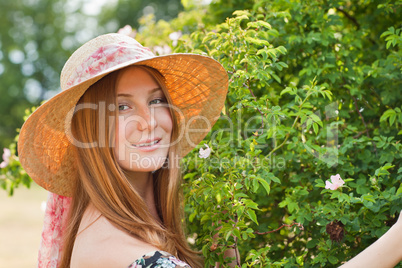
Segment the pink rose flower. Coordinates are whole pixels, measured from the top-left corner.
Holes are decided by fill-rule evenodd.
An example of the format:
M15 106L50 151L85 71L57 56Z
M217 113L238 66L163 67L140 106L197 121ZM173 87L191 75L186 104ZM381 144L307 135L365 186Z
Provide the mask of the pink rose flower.
M119 29L118 32L120 34L126 35L130 37L135 38L136 34L136 31L132 29L133 28L129 25L125 25L124 27Z
M0 168L4 168L8 166L11 155L11 151L7 148L4 148L3 150L4 152L2 156L3 160L4 161L0 163Z
M199 157L202 158L208 158L210 155L211 151L210 147L206 144L205 145L207 148L206 149L200 148L199 153Z
M331 175L330 181L331 179L331 182L327 180L326 183L325 189L336 190L340 187L342 187L343 186L345 182L342 179L339 174L337 174L332 176Z

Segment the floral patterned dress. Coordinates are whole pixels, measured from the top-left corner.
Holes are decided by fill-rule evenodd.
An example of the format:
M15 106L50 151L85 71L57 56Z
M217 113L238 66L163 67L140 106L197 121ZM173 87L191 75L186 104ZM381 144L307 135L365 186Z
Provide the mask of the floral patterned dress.
M148 253L131 264L128 268L191 268L188 264L178 259L174 256L169 253L162 251L155 251Z

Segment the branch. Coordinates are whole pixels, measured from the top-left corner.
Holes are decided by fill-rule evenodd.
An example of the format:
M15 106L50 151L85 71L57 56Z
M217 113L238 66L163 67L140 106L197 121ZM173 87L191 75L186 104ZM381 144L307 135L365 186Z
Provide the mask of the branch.
M287 141L290 136L290 129L289 131L286 135L284 141L278 146L277 146L272 150L270 152L267 156L268 157L273 154L276 150L280 149ZM300 105L299 108L299 112L300 112L304 104L310 96L311 94L311 88L307 93L306 97ZM291 128L292 129L294 128L297 122L300 117L298 114L294 121Z
M234 78L234 76L233 76L235 72L236 71L231 72L233 71L228 71L226 72L232 75L228 82L229 86L230 85Z
M293 222L293 223L289 225L287 224L283 224L278 228L274 230L265 232L261 232L255 231L254 234L263 235L270 233L276 232L285 227L291 227L295 225L299 228L300 231L304 230L304 226L300 223Z
M358 106L356 98L352 95L350 93L349 91L349 93L352 98L354 102L355 109L359 115L363 124L364 124L366 132L366 135L370 140L371 138L369 134L369 131L367 127L367 125L362 114L361 113ZM372 139L372 143L377 157L377 151L376 146L373 140Z
M262 111L257 107L256 108L259 112L260 113L262 118L262 122L260 127L257 131L261 129L262 129L261 135L263 133L264 123L264 115ZM252 96L253 96L254 100L257 101L257 99L250 87L244 83L243 82L243 86L247 88ZM260 134L255 135L257 136Z
M240 258L237 245L238 245L238 240L237 236L233 235L232 236L234 239L234 243L233 245L229 245L225 244L226 247L231 249L230 251L228 250L227 249L224 253L224 258L226 259L227 257L231 258L235 257L236 264L232 264L234 263L232 261L229 265L230 267L234 267L234 265L241 266L240 259ZM215 251L217 248L222 246L214 242L210 247L210 251ZM233 228L238 228L236 226L238 222L238 218L236 213L234 216L234 223ZM217 262L216 261L215 268L217 268L221 267L219 263ZM218 233L216 233L213 238L214 240L218 237ZM232 193L231 192L232 200L234 200L234 194ZM225 210L222 212L225 214L229 211ZM221 226L216 229L217 231L223 227ZM219 225L221 222L221 220L219 220ZM234 253L233 255L233 251L234 249Z
M362 134L367 133L367 129L365 130L360 132L354 136L352 137L355 139L359 138Z
M340 8L336 8L336 10L340 12L347 18L353 22L356 26L358 30L360 29L360 25L356 19L357 18L355 18L349 14L341 7Z

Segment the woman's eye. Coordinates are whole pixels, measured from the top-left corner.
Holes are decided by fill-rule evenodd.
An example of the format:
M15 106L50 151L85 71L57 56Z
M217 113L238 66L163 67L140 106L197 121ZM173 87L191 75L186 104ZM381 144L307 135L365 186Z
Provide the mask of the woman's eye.
M157 104L164 103L167 101L165 99L159 98L157 99L153 99L155 100L150 101L150 104Z
M128 105L119 105L119 111L123 111L128 109L129 108Z

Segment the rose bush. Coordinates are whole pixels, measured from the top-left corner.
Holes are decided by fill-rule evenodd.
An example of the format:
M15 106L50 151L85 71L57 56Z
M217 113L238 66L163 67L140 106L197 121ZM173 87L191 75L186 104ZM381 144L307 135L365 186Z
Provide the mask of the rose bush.
M201 21L189 15L197 8L187 6L188 10L168 24L144 19L144 28L139 37L148 45L161 44L173 45L168 35L154 36L152 32L168 33L182 30L182 35L173 51L204 53L213 57L222 63L228 72L230 79L229 95L222 116L205 141L212 150L208 158L200 159L196 150L184 159L187 223L190 233L197 237L195 246L204 252L207 267L222 259L221 251L238 246L243 267L335 267L356 255L383 234L395 221L402 206L400 125L402 121L401 109L402 77L401 27L398 17L401 11L401 2L368 1L356 3L349 1L258 1L216 1L207 9L198 9L197 14L205 14ZM213 24L222 20L229 10L233 14L221 24ZM326 181L331 181L333 188L325 189ZM218 232L219 242L215 237Z

